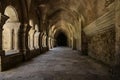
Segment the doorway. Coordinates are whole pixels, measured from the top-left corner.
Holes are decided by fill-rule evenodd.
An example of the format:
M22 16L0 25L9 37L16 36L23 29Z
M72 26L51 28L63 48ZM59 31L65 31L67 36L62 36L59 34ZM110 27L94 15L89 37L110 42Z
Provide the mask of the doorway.
M68 42L67 37L63 32L62 32L58 33L58 34L56 38L56 42L57 46L66 46L64 47L68 46Z

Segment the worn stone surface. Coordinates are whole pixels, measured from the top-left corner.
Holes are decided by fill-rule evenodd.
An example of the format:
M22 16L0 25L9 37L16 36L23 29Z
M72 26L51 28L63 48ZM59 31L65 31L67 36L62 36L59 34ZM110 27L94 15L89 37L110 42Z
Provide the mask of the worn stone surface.
M112 65L114 64L115 58L115 38L114 29L112 29L108 31L103 34L98 34L93 36L90 40L88 46L89 44L89 49L88 52L89 50L89 55L95 58L96 59L100 60L107 64Z
M2 72L0 72L0 80L112 80L108 71L108 67L105 66L93 60L86 56L82 56L76 51L69 48L61 47L63 48L58 47L51 50L42 55L35 58L30 61L25 63L20 66L15 68L8 71Z

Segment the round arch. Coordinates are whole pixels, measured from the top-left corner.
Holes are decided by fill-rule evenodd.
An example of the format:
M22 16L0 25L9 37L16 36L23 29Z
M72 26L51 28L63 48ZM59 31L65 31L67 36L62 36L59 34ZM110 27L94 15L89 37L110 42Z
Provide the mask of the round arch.
M6 21L9 22L15 22L19 21L18 14L16 10L13 6L10 5L6 7L4 14L8 16L10 18Z
M19 50L18 45L18 39L19 41L18 36L18 32L20 28L21 23L19 21L18 14L16 10L13 6L10 5L6 7L4 13L4 14L8 16L9 18L6 22L3 27L4 31L3 29L3 36L2 34L3 40L3 48L6 52L11 53L15 52L15 53L19 51L18 48Z

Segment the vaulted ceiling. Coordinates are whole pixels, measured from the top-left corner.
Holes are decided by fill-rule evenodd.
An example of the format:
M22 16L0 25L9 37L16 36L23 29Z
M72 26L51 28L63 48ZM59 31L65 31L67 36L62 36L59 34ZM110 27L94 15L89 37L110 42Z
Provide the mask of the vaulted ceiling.
M37 8L39 11L42 21L45 21L49 22L49 27L56 26L55 30L56 29L60 27L62 28L60 29L67 30L72 30L68 32L70 32L75 33L73 32L79 30L80 23L81 19L84 23L82 23L86 25L94 20L95 20L95 18L99 16L99 12L98 10L98 14L97 11L99 7L100 9L101 5L103 6L100 10L103 10L104 7L105 0L100 0L102 1L96 0L33 0L35 3ZM100 5L100 7L96 4L100 3L101 2L103 3L101 4ZM26 0L30 3L32 0Z

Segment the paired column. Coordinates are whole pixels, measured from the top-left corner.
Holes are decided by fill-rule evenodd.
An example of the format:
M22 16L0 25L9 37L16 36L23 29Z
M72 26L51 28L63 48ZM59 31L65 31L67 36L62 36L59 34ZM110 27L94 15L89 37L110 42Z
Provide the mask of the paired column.
M34 40L35 35L35 31L32 27L29 33L30 39L30 49L33 50L35 49L34 43L36 42L34 42L35 38Z
M0 71L3 71L3 66L2 68L3 63L2 59L5 55L5 52L2 47L2 37L3 25L4 25L6 21L9 17L5 16L6 15L1 15L1 12L0 15Z
M25 60L27 59L26 56L27 58L27 53L29 53L28 42L28 33L31 27L30 25L26 24L21 24L21 28L20 26L21 29L19 34L20 44L19 42L20 46L19 44L20 50L20 52L23 53Z
M9 17L8 17L4 15L1 15L0 13L0 56L5 55L5 53L2 47L2 36L3 26Z
M73 50L76 50L76 38L73 38Z
M9 35L9 38L5 36L5 37L9 39L8 42L9 40L9 50L17 50L15 51L19 50L18 43L19 45L18 40L19 42L18 35L20 27L20 24L22 23L18 22L8 22L4 25L4 29L7 29L5 28L9 29L10 32L7 32L7 35Z
M34 37L34 45L35 49L39 49L39 38L40 32L36 31Z
M15 28L14 33L15 40L14 45L14 50L19 50L19 45L18 47L19 41L19 37L18 36L20 35L18 35L21 23L19 21L18 23L14 23Z

